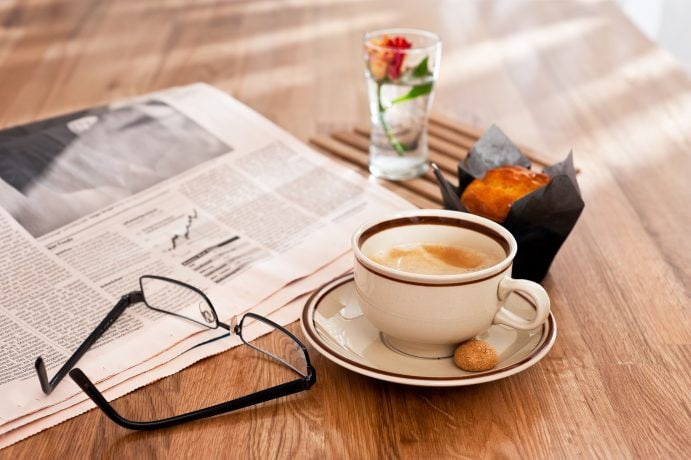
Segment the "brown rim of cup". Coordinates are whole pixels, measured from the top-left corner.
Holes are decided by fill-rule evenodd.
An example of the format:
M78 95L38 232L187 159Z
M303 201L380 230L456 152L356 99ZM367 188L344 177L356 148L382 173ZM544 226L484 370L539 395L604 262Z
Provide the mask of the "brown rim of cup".
M417 225L442 225L467 229L483 234L491 238L501 245L507 257L510 252L510 244L504 237L494 230L483 225L475 222L448 217L432 215L418 215L416 216L401 217L383 221L372 226L362 232L358 239L357 246L361 247L365 241L374 235L388 229L399 227Z
M455 217L432 214L413 214L395 217L375 223L361 231L357 237L355 255L358 262L367 270L391 280L407 284L428 285L453 285L473 283L491 278L505 272L512 264L512 245L501 233L482 223ZM441 225L466 229L485 235L499 244L505 253L505 258L499 263L481 270L455 275L425 275L402 272L382 266L373 261L363 254L360 248L371 237L383 231L394 228L415 225ZM499 225L492 222L493 225Z

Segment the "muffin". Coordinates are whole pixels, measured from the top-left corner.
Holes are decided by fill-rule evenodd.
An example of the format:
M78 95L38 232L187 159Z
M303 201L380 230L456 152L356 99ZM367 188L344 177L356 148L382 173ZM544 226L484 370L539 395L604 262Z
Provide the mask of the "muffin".
M513 203L528 194L548 184L552 178L546 174L533 172L524 167L513 165L504 165L487 171L484 177L473 180L466 188L460 198L462 204L471 213L486 217L499 223L504 223Z

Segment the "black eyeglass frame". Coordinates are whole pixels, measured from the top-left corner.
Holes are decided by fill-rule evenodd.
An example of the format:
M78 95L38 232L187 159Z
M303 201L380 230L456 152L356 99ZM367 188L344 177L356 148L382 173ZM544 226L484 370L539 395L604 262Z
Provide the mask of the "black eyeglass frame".
M123 295L107 315L60 369L49 382L43 359L39 356L36 360L35 366L44 393L50 394L68 372L73 380L111 420L123 427L134 430L152 430L170 427L188 422L218 415L310 389L316 381L316 371L312 365L306 347L294 334L271 320L255 313L245 313L240 321L231 326L219 321L216 311L208 297L198 288L170 278L153 275L144 275L139 279L140 290ZM128 307L142 301L151 309L196 323L209 329L224 328L231 334L237 334L245 345L277 360L299 374L301 378L265 389L251 394L209 407L164 419L144 422L129 420L121 416L103 396L96 387L79 368L73 368L90 347L100 338ZM203 323L177 313L153 307L146 301L142 281L146 279L154 279L179 285L193 290L205 300L213 317L213 323ZM247 342L242 335L242 327L247 317L265 323L292 339L304 356L307 371L305 376L293 366L279 358Z
M69 358L52 379L48 379L45 363L41 356L36 358L35 367L43 392L48 396L56 387L81 358L93 345L112 325L128 307L143 302L147 307L159 312L175 316L211 329L217 329L220 325L217 314L212 304L208 298L200 289L174 279L153 275L144 275L139 278L140 290L130 292L124 295L120 299L107 315ZM156 308L150 305L145 298L143 284L144 279L153 279L173 283L192 290L201 296L210 307L214 320L213 324L206 324L176 313Z
M251 394L205 408L159 420L147 421L134 421L125 418L117 412L96 387L79 368L75 368L68 373L75 382L112 421L125 428L133 430L153 430L166 428L185 423L226 413L310 389L316 381L316 372L311 363L306 348L299 339L288 330L265 317L252 313L245 313L241 321L232 328L234 333L239 336L244 344L269 356L274 356L247 342L242 335L242 328L245 318L251 318L266 323L291 338L299 347L305 358L307 374L298 379L271 387ZM219 322L219 326L231 330L230 326ZM282 364L286 363L279 359Z

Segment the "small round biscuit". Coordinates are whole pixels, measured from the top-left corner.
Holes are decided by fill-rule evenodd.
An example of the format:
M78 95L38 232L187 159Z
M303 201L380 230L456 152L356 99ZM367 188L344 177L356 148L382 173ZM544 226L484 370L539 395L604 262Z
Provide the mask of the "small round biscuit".
M497 365L498 361L498 354L494 347L485 341L478 339L471 339L461 344L456 350L454 354L454 361L457 366L463 370L475 372L484 371L491 369Z

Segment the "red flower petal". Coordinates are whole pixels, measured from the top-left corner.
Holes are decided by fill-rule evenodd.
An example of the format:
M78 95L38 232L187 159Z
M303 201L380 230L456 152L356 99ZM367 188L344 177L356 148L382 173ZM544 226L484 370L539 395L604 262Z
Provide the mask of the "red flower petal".
M412 43L406 40L404 37L396 36L397 37L387 39L387 47L394 49L390 61L388 71L388 75L391 80L397 80L400 76L403 63L405 57L405 53L394 51L397 50L402 50L412 48Z

